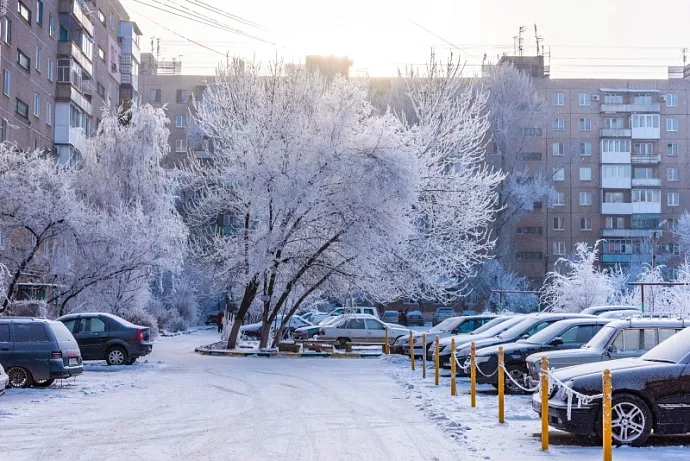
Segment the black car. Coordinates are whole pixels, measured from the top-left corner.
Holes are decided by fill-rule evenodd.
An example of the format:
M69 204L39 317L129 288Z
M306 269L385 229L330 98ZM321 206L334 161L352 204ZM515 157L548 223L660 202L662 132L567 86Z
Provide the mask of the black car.
M685 329L664 341L640 357L585 364L557 370L554 375L571 389L583 395L596 395L602 393L602 373L606 368L611 371L613 397L612 406L612 439L617 444L642 445L653 430L657 434L684 434L690 432L690 364L690 329ZM568 394L563 388L554 388L549 397L549 424L560 430L583 435L601 435L602 399L595 399L590 402L578 402L576 398L572 399L571 414L568 418ZM627 340L643 343L649 339L641 332L637 337L631 337ZM535 394L532 401L535 411L540 412L539 395Z
M504 362L507 372L518 382L524 382L528 372L525 359L531 354L548 351L580 348L585 344L605 325L612 320L597 318L573 318L556 322L526 339L521 339L516 342L503 345L504 353ZM497 374L492 372L498 368L498 346L492 346L476 350L476 363L483 373L477 373L477 382L498 386L498 379ZM522 391L511 380L505 378L505 391L512 393L518 393Z
M83 360L105 360L110 365L131 365L140 357L147 355L152 352L152 343L150 339L150 331L149 327L135 325L117 316L106 313L82 313L66 315L58 318L74 336L79 346Z

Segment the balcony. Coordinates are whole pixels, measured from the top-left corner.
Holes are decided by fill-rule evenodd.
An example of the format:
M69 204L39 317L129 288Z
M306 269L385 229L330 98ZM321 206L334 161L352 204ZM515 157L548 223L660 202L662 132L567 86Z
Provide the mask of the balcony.
M656 140L660 139L660 127L639 127L637 128L632 128L632 132L631 135L632 139L652 140Z
M627 129L605 128L600 129L600 137L631 137L631 129Z
M89 36L94 37L94 25L90 21L83 10L81 8L77 0L59 0L58 5L58 12L62 14L68 14L73 17L86 32Z
M87 115L92 116L92 106L91 102L74 87L71 83L65 82L58 82L56 86L56 93L55 97L56 101L72 101L84 111Z
M661 214L661 202L633 202L632 205L632 214Z
M660 113L660 104L656 103L648 104L609 104L605 103L600 105L600 112L603 113Z
M618 253L601 253L601 261L604 263L621 263L628 264L632 262L632 254Z
M630 164L631 160L631 152L601 152L601 164Z
M601 236L604 238L646 238L650 237L651 229L627 229L601 229Z
M632 187L631 178L617 178L619 177L611 178L607 178L605 177L601 179L601 187L605 189L629 189Z
M631 215L633 211L632 208L632 203L601 203L601 214L608 215Z
M657 155L631 155L631 164L659 164L661 161L661 157L658 153Z
M90 57L89 57L74 43L70 41L59 41L57 52L58 56L69 56L82 67L87 74L91 76L93 75L93 64Z
M632 186L635 187L641 186L646 187L661 187L661 178L632 178Z

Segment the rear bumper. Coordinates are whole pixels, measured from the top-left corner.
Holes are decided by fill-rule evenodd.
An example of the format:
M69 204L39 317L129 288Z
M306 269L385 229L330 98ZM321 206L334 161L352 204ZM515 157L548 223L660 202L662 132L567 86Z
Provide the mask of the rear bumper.
M130 349L129 351L130 357L136 358L140 357L145 356L151 353L153 345L152 343L135 343L129 345Z
M71 377L76 376L83 373L83 363L76 366L65 366L63 360L51 360L50 369L50 375L49 379L63 379Z

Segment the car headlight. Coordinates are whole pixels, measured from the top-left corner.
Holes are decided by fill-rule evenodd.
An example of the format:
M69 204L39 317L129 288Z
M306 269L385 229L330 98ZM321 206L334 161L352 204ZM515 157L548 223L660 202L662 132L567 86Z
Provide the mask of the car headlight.
M476 356L475 359L475 363L478 364L484 363L489 361L491 358L491 356L485 355L481 356Z

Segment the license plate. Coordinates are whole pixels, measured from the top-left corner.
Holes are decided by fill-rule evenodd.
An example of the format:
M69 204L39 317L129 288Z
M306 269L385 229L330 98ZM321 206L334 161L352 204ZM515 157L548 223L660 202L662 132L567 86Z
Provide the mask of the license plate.
M540 412L541 412L541 402L534 400L532 400L532 406L535 411Z
M68 360L69 366L77 366L78 364L78 359L76 358L69 358L69 362Z

